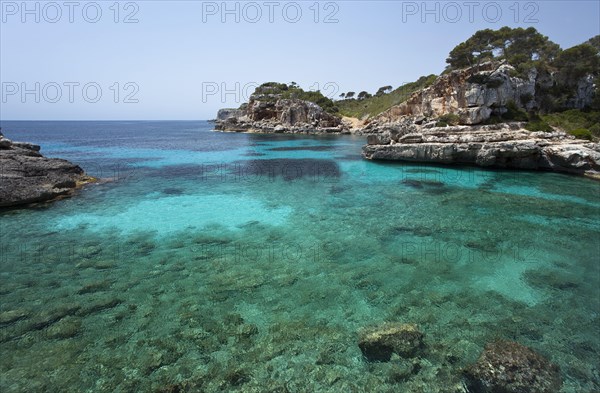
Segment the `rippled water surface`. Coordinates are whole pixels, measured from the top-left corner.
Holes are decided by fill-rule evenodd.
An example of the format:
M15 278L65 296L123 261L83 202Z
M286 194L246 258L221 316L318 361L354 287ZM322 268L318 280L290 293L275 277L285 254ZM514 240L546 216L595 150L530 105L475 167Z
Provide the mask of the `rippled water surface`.
M600 285L599 253L600 217L599 182L551 173L484 171L478 169L366 162L360 158L361 138L234 134L213 132L208 122L1 122L6 137L42 144L42 153L75 161L91 174L111 181L89 186L72 198L41 207L0 212L0 392L97 392L164 391L331 392L461 392L461 368L475 361L486 342L499 338L515 340L537 350L561 366L565 392L588 392L600 389L598 365ZM419 358L380 363L365 362L357 345L357 331L366 326L393 321L416 323L425 335L426 351Z

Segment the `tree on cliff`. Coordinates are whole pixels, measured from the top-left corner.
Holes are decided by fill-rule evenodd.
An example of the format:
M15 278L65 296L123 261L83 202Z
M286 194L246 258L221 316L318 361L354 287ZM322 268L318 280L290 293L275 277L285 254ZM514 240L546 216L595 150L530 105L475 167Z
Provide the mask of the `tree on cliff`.
M585 44L591 45L591 46L595 48L599 56L600 54L600 35L598 35L585 42Z
M379 88L378 90L375 94L376 96L380 96L384 94L387 94L392 91L392 86L388 85L389 86L384 86Z
M365 91L361 91L358 95L357 98L360 100L372 97L372 95Z
M575 84L583 77L590 75L596 77L600 75L600 58L596 48L586 43L562 51L557 57L553 64L558 70L564 82L570 85Z
M353 98L355 94L355 92L349 92L347 93L346 94L346 98L349 99Z
M451 69L458 69L472 66L488 60L506 60L512 65L516 67L523 64L535 61L551 62L560 53L560 47L532 27L526 29L518 28L503 27L498 30L487 29L478 31L466 41L460 44L453 49L446 61Z

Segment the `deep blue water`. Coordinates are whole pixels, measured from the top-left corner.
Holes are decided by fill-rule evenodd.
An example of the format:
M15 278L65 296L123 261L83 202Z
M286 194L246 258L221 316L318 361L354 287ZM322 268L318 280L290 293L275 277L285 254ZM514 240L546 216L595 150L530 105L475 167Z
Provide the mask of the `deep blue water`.
M64 391L156 391L177 383L201 391L351 391L460 392L460 369L476 360L484 345L497 337L515 340L533 348L559 364L565 381L563 392L587 392L599 389L600 221L599 182L553 173L478 170L474 168L378 163L361 160L362 138L216 133L209 122L1 122L2 131L8 138L41 144L44 155L69 159L93 175L110 181L86 187L74 197L44 207L0 212L0 388L2 392ZM357 332L365 326L391 321L417 323L426 336L427 352L417 359L396 359L390 363L367 363L357 347ZM418 361L420 371L401 378L389 377L412 367Z

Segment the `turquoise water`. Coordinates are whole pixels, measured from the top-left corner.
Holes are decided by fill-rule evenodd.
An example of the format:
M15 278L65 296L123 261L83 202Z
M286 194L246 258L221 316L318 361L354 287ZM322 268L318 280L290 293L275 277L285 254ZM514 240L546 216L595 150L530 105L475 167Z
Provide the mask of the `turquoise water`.
M599 390L600 222L599 182L551 173L509 172L369 162L360 159L361 138L275 136L217 133L205 122L1 122L2 130L9 138L40 143L46 156L61 156L110 181L89 186L73 198L42 207L0 212L0 392L94 392L165 391L176 386L182 391L305 392L461 392L461 369L476 360L486 342L502 337L528 345L560 365L564 381L563 393ZM392 321L416 323L425 335L427 351L419 358L368 364L357 346L357 332L365 326Z

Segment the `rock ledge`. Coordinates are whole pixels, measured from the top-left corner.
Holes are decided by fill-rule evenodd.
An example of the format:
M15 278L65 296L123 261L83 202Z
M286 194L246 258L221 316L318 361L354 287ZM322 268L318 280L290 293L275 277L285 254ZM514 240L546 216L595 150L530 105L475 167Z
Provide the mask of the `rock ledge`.
M71 195L73 191L88 183L96 181L95 179L86 175L80 167L66 160L54 158L46 158L40 152L40 146L22 142L14 142L6 138L0 132L0 208L19 206L35 203L44 202Z
M577 139L561 131L550 132L531 132L524 129L522 123L506 123L492 126L459 126L426 128L422 127L399 129L394 129L369 137L367 145L363 147L364 158L376 160L391 160L440 164L467 164L485 167L555 171L583 175L600 179L600 144Z

